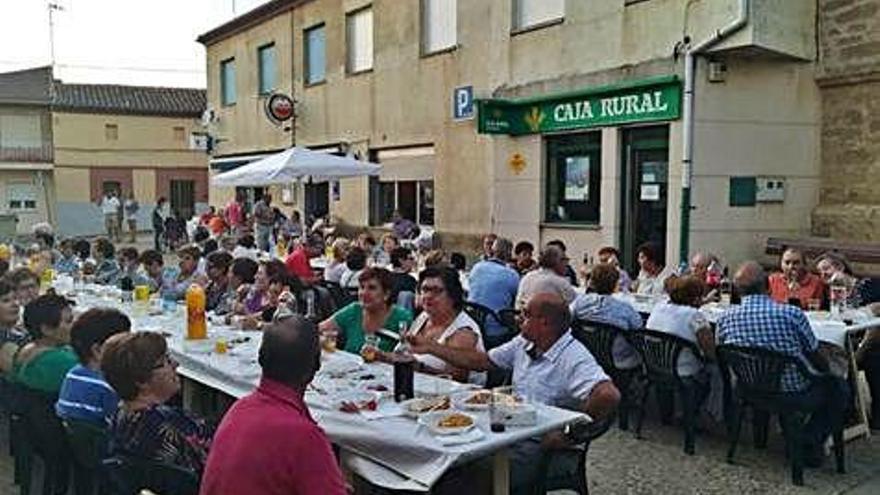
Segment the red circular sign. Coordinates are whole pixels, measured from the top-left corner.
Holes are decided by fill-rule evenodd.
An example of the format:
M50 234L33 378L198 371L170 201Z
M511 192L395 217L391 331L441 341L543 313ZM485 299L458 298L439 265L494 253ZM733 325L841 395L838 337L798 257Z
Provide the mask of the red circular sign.
M291 119L294 115L294 104L292 99L286 95L278 93L271 95L266 102L266 112L268 117L275 122L283 122Z

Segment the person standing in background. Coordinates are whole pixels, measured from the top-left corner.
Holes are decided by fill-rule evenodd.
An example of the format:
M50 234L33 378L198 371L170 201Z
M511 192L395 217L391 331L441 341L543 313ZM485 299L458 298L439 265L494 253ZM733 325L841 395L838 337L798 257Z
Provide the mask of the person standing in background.
M165 206L167 201L165 197L159 197L151 215L151 219L154 237L154 248L157 252L162 253L162 240L165 230L165 219L166 213Z
M104 222L107 235L110 239L119 242L120 238L119 227L119 211L121 207L120 201L116 196L115 190L108 190L104 195L99 205L104 217Z
M137 214L139 210L139 204L134 195L134 191L131 191L124 203L123 208L124 217L129 231L129 243L136 243L137 223Z
M243 229L244 223L243 195L236 193L235 197L228 203L225 209L226 217L226 222L233 234L241 235Z
M253 212L254 220L255 235L257 243L257 248L266 252L271 252L271 237L273 228L275 224L275 215L271 205L272 198L270 193L266 193L255 203Z

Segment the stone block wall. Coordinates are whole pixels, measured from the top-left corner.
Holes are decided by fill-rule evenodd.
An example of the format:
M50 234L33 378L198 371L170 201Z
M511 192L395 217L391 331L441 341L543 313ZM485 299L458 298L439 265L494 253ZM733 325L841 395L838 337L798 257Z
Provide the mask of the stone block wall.
M880 242L880 0L819 0L820 63L817 82L821 89L822 111L821 153L822 157L822 182L819 205L813 213L812 230L814 235L837 238L844 240Z

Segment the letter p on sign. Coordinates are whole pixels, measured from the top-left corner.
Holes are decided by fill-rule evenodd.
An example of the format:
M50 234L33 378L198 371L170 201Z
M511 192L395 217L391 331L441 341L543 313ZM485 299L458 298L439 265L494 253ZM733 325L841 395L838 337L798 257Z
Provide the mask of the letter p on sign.
M466 120L474 118L474 109L473 86L464 86L455 88L453 99L453 120Z

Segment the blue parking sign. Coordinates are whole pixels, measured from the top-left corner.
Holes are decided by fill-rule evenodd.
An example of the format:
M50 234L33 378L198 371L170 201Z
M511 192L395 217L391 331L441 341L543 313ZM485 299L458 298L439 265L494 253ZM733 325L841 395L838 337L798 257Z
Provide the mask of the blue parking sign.
M463 120L472 119L474 116L474 107L473 86L463 86L455 88L453 96L453 116L454 120Z

